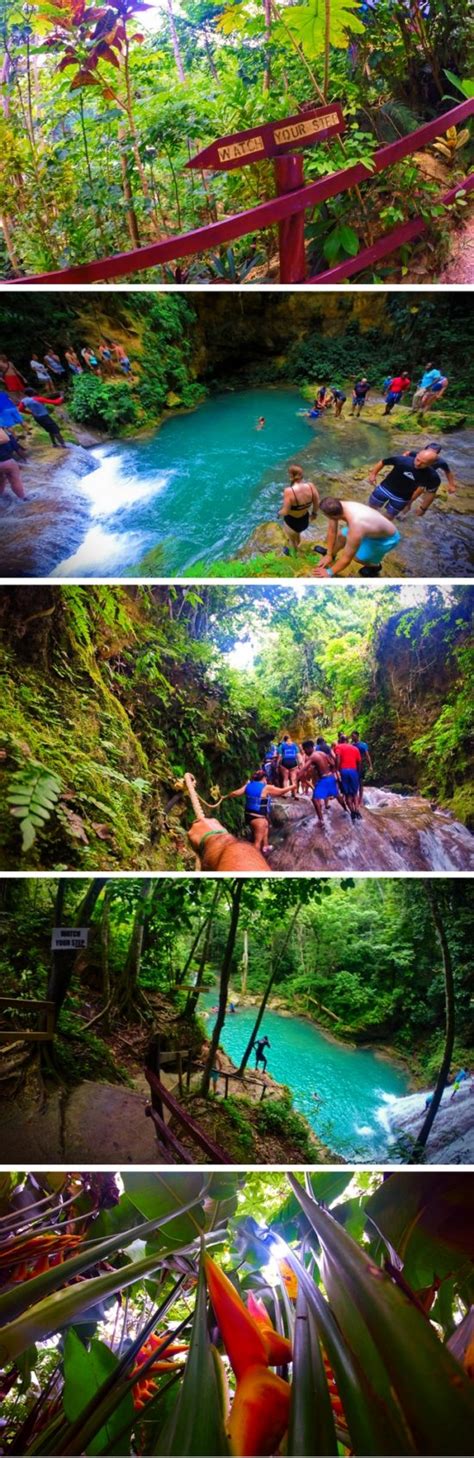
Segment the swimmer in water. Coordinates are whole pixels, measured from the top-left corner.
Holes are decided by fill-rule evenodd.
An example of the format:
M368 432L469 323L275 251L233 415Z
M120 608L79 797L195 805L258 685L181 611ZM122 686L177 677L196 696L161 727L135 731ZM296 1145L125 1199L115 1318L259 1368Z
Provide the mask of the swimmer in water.
M260 418L259 416L256 426L256 430L258 431L262 430L265 426L266 422L265 417L261 416Z

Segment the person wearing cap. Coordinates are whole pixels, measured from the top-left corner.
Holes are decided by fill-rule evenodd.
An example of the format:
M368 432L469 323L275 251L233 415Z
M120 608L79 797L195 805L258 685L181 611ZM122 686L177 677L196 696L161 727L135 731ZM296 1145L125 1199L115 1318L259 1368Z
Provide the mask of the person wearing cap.
M434 500L441 482L439 471L443 471L447 478L448 494L455 494L456 482L448 462L441 457L442 446L435 442L430 442L427 446L401 454L383 458L369 471L368 480L373 488L368 505L383 512L391 519L407 514L416 498L421 498L417 510L418 515L424 515ZM392 467L387 476L377 485L377 477L384 466Z

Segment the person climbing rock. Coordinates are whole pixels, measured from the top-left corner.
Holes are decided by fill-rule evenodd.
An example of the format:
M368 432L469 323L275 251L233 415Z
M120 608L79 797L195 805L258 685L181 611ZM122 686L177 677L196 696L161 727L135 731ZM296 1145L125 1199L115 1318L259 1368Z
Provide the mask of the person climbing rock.
M336 759L340 771L342 792L350 812L352 822L363 818L358 807L360 786L359 776L362 757L360 750L356 745L349 743L346 735L340 733L337 744Z
M46 406L40 401L28 395L23 397L20 407L33 417L37 425L44 429L50 437L53 447L67 449L66 443L62 435L58 424L50 414Z
M402 371L401 374L390 379L387 390L385 392L385 405L384 416L390 415L395 405L401 402L404 393L410 388L411 383L411 379L406 371Z
M242 871L256 871L267 874L269 869L265 858L255 846L240 840L226 830L217 819L204 817L195 821L188 832L188 837L193 850L199 859L202 870L207 872Z
M300 545L301 535L308 529L310 518L316 517L319 505L319 493L313 482L305 480L302 468L297 465L291 465L289 469L290 485L285 487L279 515L283 517L284 528L292 548L296 551ZM285 547L283 551L285 556L290 554L290 547Z
M354 559L361 564L360 576L373 577L380 575L383 559L400 541L400 533L383 515L380 511L353 501L342 501L335 497L324 497L320 503L320 509L329 519L326 549L326 554L312 575L321 577L341 575Z
M372 771L373 767L368 744L360 739L359 733L356 730L351 735L351 743L359 750L361 757L361 763L359 767L359 796L358 800L359 808L362 804L363 798L364 781L366 770Z
M14 495L21 500L25 500L25 493L19 467L16 458L25 459L26 455L12 431L0 428L0 497L4 494L6 485L9 484Z
M367 377L362 377L355 381L352 398L350 414L351 417L360 416L361 411L365 404L371 387Z
M265 1048L270 1048L271 1046L270 1042L266 1034L263 1039L255 1040L253 1045L255 1049L255 1053L256 1061L255 1066L257 1071L261 1063L263 1067L263 1071L265 1074L267 1067L267 1059L265 1053Z
M302 743L301 750L298 760L298 766L297 783L298 789L301 794L307 794L312 792L313 784L313 779L311 767L311 758L314 751L314 740L305 739Z
M345 404L347 397L345 393L338 387L331 387L331 392L334 404L334 412L335 418L341 418L344 404Z
M331 752L328 754L322 751L315 750L311 756L310 762L314 788L312 798L313 805L316 816L320 825L324 830L324 820L323 807L328 805L329 800L336 799L343 809L347 812L347 807L344 797L339 788L335 774L336 762Z
M382 459L369 471L368 480L374 488L369 498L369 506L386 513L391 520L409 511L416 498L422 497L416 514L423 515L433 502L441 482L439 471L443 471L447 478L447 488L450 495L456 493L456 482L448 462L441 455L441 445L431 441L427 446L401 454L395 454ZM384 466L392 466L388 474L377 486L377 477Z
M278 782L278 749L276 744L272 742L268 747L265 753L262 763L262 768L269 784L276 785Z
M291 740L289 735L285 734L278 748L278 752L281 781L283 788L291 787L294 796L296 798L297 788L298 754L298 746Z
M245 820L251 831L253 843L258 851L263 855L267 855L272 848L269 844L269 817L271 806L271 796L279 797L292 793L291 788L281 788L270 786L267 781L264 771L260 769L254 772L250 780L243 786L229 793L228 798L237 798L245 795Z

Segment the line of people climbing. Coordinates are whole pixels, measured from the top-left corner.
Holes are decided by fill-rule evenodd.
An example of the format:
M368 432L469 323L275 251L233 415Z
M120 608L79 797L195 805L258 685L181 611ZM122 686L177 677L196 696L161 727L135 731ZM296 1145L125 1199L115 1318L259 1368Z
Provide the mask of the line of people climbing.
M285 556L298 551L302 536L320 511L328 520L326 545L316 544L312 550L321 556L321 561L311 574L318 577L342 575L354 560L360 567L359 576L376 577L380 575L384 558L401 542L401 533L395 523L397 519L404 518L417 502L416 515L423 517L434 501L441 484L440 471L446 475L448 492L451 496L456 490L456 482L450 466L442 454L442 447L436 442L429 442L425 447L384 456L370 468L367 478L372 488L367 503L343 499L331 495L321 496L314 482L305 478L302 468L296 464L289 467L290 483L284 488L280 514L289 545L282 548ZM385 467L391 468L379 483L377 478Z
M337 740L329 745L321 735L315 740L306 738L300 745L285 732L279 744L272 742L266 750L261 765L241 787L229 793L228 798L244 798L246 825L250 832L253 844L262 855L268 855L272 848L268 841L272 799L283 797L307 797L311 799L318 824L325 832L329 805L333 798L350 817L352 823L361 820L365 773L373 768L369 747L356 730L349 737L341 731Z

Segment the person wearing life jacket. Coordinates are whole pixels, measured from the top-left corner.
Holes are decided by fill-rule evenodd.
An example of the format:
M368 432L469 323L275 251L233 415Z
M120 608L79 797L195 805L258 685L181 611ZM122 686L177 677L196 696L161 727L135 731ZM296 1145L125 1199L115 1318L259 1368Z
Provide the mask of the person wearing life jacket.
M283 788L291 787L294 798L297 793L297 783L298 761L299 754L297 745L291 740L289 735L285 734L278 748L279 762L281 781Z
M269 786L263 769L257 769L242 787L230 793L229 798L245 797L245 820L251 831L253 844L262 855L267 855L272 848L269 844L269 818L271 806L271 797L280 797L292 793L291 787L283 788Z
M262 768L266 776L268 782L273 785L277 784L278 766L278 749L276 744L271 742L266 751L262 763Z

